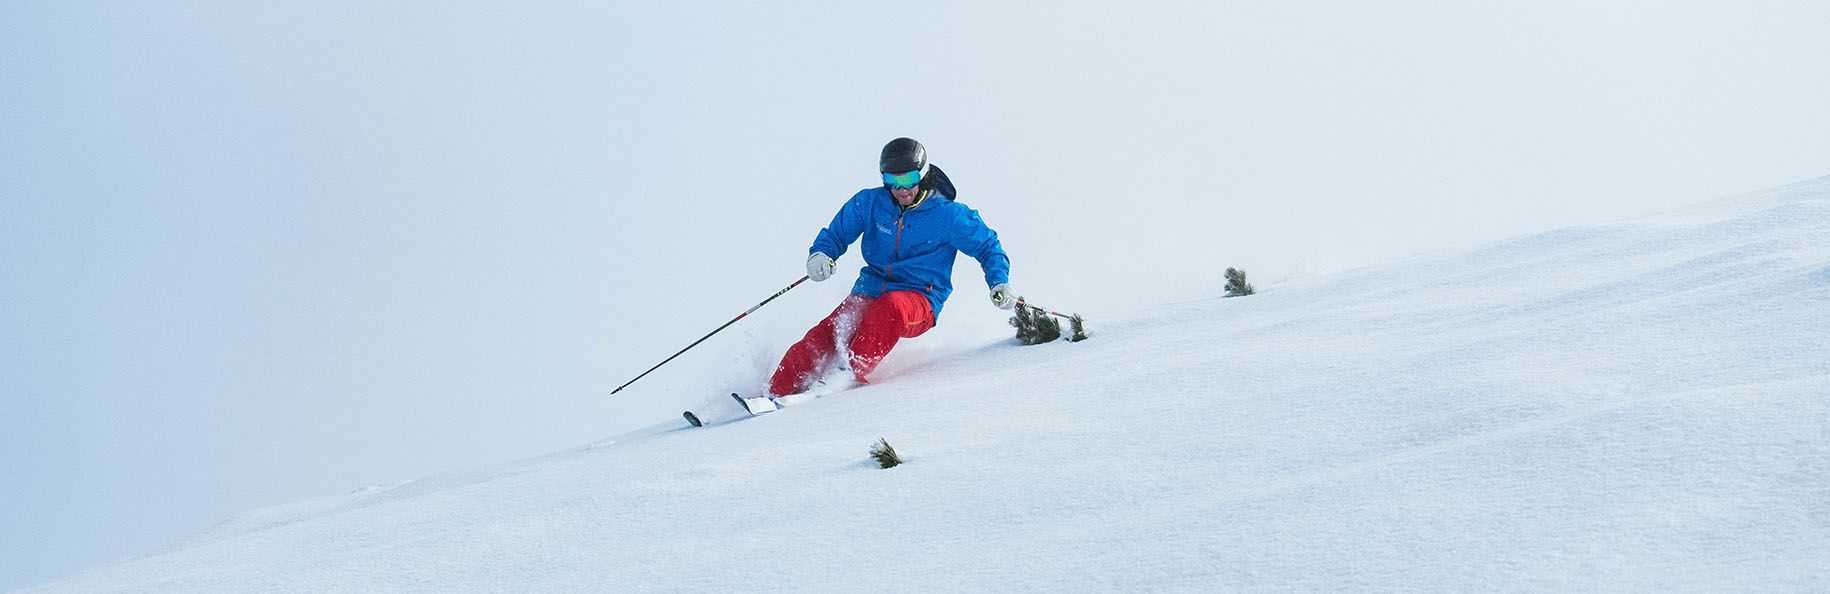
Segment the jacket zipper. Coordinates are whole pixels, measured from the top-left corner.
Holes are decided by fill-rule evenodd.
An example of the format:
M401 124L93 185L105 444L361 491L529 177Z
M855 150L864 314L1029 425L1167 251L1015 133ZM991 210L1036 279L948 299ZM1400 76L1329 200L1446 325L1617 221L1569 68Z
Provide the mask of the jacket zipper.
M928 197L928 192L924 189L917 197L916 201L907 208L900 211L896 221L896 231L892 254L892 262L885 267L885 279L880 293L887 291L893 264L900 257L900 239L907 213L919 206Z
M904 211L898 215L896 222L896 232L893 246L892 259L891 263L886 265L885 274L885 279L880 294L887 291L894 262L899 259L900 237L905 224L903 220L908 211Z

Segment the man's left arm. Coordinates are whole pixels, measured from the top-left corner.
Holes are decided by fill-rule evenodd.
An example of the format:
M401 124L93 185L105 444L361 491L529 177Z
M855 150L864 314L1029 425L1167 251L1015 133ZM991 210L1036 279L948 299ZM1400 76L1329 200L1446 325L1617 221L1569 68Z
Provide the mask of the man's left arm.
M1010 263L996 232L986 225L977 212L969 208L963 208L964 212L954 220L948 242L955 248L978 261L983 271L986 284L996 293L1008 283Z

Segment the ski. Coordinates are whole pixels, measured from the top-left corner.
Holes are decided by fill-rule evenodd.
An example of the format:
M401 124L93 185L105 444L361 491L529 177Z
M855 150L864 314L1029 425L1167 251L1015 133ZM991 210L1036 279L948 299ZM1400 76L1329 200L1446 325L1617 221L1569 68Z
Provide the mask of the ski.
M727 421L721 421L716 424L727 423L776 411L798 403L853 389L865 385L847 370L840 371L815 381L811 389L803 393L779 398L768 396L745 397L737 393L731 393L730 397L741 406L747 414ZM691 427L703 427L713 424L691 411L682 411L682 417Z
M780 409L781 405L772 398L762 397L746 398L736 393L729 394L748 414L725 422L730 422L760 415ZM693 427L704 427L708 424L696 414L689 410L682 413L682 417Z
M752 416L773 412L782 408L773 398L763 397L746 398L736 393L732 393L731 397L744 407L746 411Z

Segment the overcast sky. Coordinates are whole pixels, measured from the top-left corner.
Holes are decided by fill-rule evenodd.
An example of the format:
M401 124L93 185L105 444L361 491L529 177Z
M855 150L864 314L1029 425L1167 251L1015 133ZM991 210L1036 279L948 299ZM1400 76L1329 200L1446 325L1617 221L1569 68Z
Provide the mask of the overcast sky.
M0 516L0 590L29 585L104 562L148 553L243 510L554 451L664 421L718 393L758 386L780 352L840 299L861 265L854 250L835 281L800 288L612 399L610 390L799 277L809 241L847 196L874 183L877 149L893 136L918 137L1005 242L1018 292L1041 304L1098 318L1219 294L1226 266L1244 267L1266 294L1287 280L1573 225L1600 223L1830 173L1830 6L1822 2L1533 2L1503 2L891 3L564 3L439 6L408 2L12 2L0 4ZM963 258L939 329L897 349L876 379L1009 334L972 261ZM1122 407L1124 395L1089 395Z

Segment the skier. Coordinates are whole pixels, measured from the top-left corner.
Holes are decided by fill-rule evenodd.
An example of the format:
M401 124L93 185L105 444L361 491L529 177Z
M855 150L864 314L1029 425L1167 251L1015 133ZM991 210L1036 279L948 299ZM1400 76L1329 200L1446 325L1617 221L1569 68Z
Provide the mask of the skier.
M956 190L943 172L928 162L924 146L911 138L897 138L884 145L879 159L882 186L863 189L850 198L813 241L806 264L807 276L818 283L833 276L837 259L862 235L862 253L866 264L847 298L786 352L771 379L770 394L778 397L806 392L833 364L847 366L860 385L901 338L914 338L931 329L952 290L951 275L957 253L965 253L980 263L993 305L1008 310L1017 302L1008 285L1009 261L996 235L974 210L956 201Z

